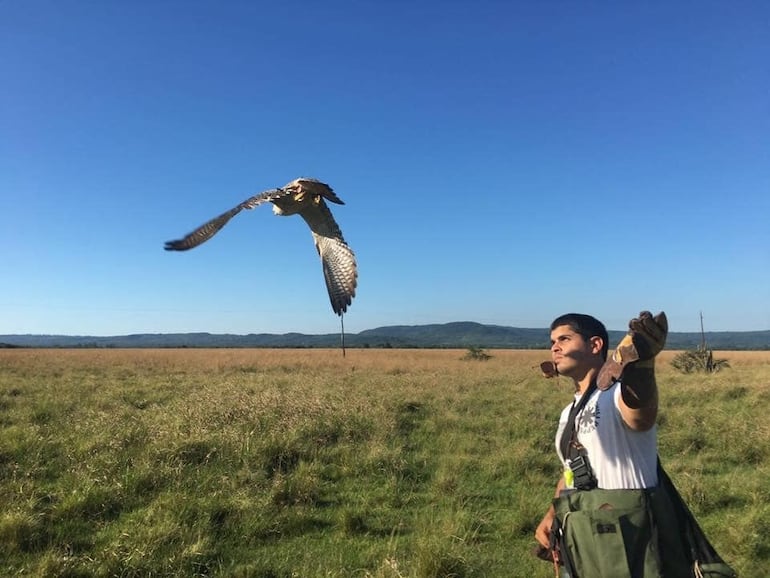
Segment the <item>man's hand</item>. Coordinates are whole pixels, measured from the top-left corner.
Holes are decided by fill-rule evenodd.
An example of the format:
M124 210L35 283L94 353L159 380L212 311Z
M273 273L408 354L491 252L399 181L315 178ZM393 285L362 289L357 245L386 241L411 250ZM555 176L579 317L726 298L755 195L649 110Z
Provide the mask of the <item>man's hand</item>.
M535 532L535 538L541 547L545 548L550 550L550 537L551 529L555 515L555 511L553 507L551 507L539 524Z
M665 345L668 329L667 319L663 311L654 316L648 311L644 311L629 322L629 332L621 341L615 350L601 368L597 378L597 387L601 390L606 390L620 378L627 365L634 363L641 365L652 365L655 356L662 350Z

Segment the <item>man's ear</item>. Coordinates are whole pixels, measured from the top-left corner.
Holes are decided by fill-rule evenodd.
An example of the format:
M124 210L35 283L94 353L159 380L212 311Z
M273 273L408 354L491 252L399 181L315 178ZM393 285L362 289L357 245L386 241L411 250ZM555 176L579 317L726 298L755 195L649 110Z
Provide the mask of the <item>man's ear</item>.
M590 337L590 341L592 349L592 353L596 354L600 354L604 345L604 341L601 337L597 336Z

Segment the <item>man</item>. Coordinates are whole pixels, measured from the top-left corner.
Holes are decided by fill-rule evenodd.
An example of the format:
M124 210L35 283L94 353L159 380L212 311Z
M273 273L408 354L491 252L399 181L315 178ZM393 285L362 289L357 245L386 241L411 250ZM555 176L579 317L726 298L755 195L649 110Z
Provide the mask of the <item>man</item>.
M556 438L557 452L564 465L564 474L557 483L554 502L537 528L535 535L544 552L549 551L573 578L659 576L656 566L659 561L657 531L650 521L652 509L648 502L648 491L658 486L656 421L658 406L658 395L654 372L654 359L666 343L667 325L665 314L661 313L654 317L646 311L630 322L631 330L607 362L608 334L604 324L589 315L571 313L559 317L550 325L552 370L574 382L575 400L561 412ZM624 520L619 517L627 508L631 512Z

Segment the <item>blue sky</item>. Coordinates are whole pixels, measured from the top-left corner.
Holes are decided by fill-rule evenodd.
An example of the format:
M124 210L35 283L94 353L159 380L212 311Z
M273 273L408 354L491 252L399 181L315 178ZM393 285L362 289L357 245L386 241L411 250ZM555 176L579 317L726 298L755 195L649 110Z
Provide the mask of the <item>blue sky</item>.
M270 2L2 0L0 8L0 333L115 335L146 332L331 333L338 331L309 231L299 217L276 218L267 205L239 215L211 241L187 253L165 252L162 245L259 191L282 185L298 176L313 176L331 184L346 204L331 208L359 262L359 292L344 320L348 332L388 325L468 321L523 327L544 327L567 310L592 313L617 330L641 309L666 310L673 331L698 331L700 311L708 330L770 330L770 5L765 2L698 2L294 1Z

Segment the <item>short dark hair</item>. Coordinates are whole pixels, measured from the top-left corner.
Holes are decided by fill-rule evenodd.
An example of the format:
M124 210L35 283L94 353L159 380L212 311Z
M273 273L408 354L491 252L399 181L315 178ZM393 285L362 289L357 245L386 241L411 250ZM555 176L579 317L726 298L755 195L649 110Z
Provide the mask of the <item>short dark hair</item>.
M603 345L601 353L603 360L606 360L609 347L609 341L607 329L602 322L592 316L578 313L567 313L556 318L551 324L550 329L552 331L560 326L567 326L580 335L586 340L590 340L591 337L597 336L603 339Z

